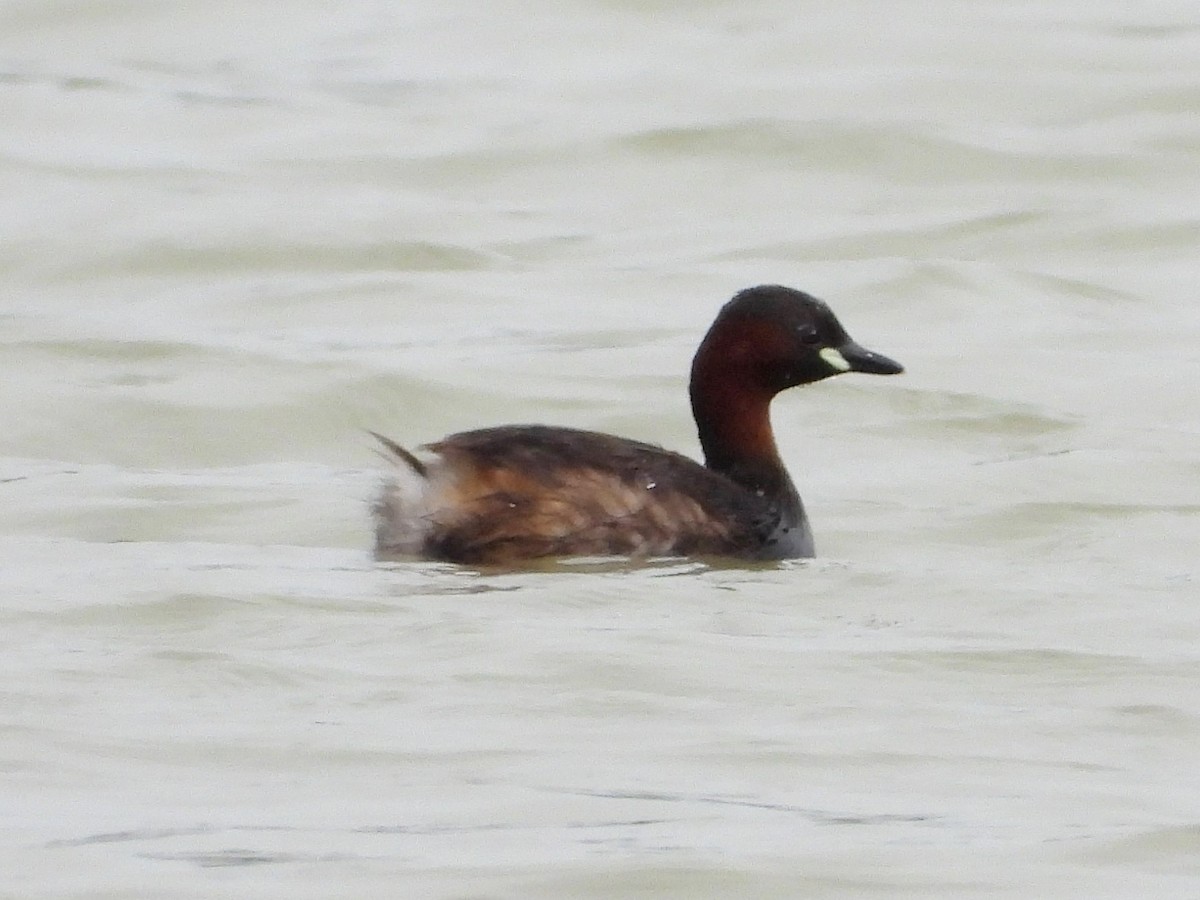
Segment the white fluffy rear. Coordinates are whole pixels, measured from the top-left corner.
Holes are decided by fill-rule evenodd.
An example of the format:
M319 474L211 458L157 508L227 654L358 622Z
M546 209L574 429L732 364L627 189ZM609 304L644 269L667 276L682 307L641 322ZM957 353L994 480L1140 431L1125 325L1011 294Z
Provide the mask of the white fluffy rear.
M424 473L416 471L407 459L394 453L386 453L391 468L373 508L375 519L375 556L380 558L421 556L431 525L431 515L434 509L432 476L436 462Z

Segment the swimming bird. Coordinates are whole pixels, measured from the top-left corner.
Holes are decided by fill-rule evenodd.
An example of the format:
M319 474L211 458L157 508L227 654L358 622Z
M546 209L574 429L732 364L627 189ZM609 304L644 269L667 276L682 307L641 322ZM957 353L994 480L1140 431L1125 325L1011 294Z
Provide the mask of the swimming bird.
M511 425L457 433L423 447L421 456L376 433L392 466L390 476L374 506L376 558L425 559L484 565L510 565L537 558L584 556L709 556L767 560L814 556L815 548L804 506L779 455L769 417L769 403L779 392L850 371L886 375L903 372L901 364L854 343L825 302L801 291L778 285L763 285L739 291L721 310L702 341L692 363L689 392L705 464L651 444L597 432L542 425Z

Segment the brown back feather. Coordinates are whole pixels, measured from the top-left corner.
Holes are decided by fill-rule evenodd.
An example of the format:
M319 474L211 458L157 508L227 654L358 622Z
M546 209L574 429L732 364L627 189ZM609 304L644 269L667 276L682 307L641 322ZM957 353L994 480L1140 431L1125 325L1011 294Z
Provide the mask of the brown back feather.
M752 556L778 521L778 513L743 488L687 458L652 445L597 433L539 426L514 426L462 433L428 446L442 457L439 498L424 545L429 557L459 562L498 563L544 556L585 555L725 555Z

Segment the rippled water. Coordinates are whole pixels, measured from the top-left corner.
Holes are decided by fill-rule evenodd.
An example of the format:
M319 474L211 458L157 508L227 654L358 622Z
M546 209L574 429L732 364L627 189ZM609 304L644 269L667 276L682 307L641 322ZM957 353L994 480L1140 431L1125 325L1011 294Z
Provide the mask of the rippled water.
M0 372L0 811L0 894L24 897L397 897L1197 896L1200 891L1200 618L1196 552L1200 529L1200 259L1200 16L1191 3L684 3L617 0L557 4L70 4L15 1L0 7ZM826 296L859 341L906 363L902 379L837 378L778 400L778 438L812 515L821 559L772 567L590 563L504 574L370 561L367 505L379 478L367 427L414 445L457 429L522 420L598 428L697 452L683 384L692 350L717 308L735 289L772 280Z

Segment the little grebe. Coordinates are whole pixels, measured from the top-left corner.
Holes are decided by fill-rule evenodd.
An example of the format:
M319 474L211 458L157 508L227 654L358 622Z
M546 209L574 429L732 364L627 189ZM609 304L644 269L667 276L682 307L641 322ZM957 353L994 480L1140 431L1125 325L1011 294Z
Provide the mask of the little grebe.
M459 433L425 447L432 455L423 461L393 441L378 435L397 470L375 505L377 557L429 559L478 564L505 564L541 557L624 555L649 556L720 556L752 559L812 557L815 546L802 502L778 454L769 418L769 403L780 391L849 371L890 375L904 371L899 363L863 348L851 339L825 303L803 292L768 284L743 290L724 306L699 347L691 367L690 398L706 465L653 445L595 432L546 426L506 426Z

